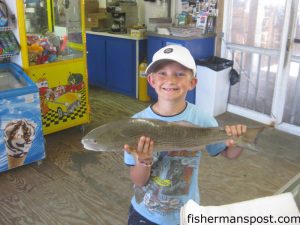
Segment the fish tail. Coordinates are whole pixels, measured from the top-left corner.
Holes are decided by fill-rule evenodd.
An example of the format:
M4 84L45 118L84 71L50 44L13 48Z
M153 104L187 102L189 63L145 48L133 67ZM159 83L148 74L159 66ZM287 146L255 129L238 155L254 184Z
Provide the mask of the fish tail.
M258 151L257 145L257 141L261 133L264 129L264 127L260 127L258 128L250 128L241 136L237 139L236 144L241 147L254 151Z

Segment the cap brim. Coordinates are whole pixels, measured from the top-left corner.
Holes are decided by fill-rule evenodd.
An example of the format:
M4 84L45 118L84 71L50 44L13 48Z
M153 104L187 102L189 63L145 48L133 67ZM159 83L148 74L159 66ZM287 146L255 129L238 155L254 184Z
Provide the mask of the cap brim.
M192 70L193 75L196 76L196 71L194 71L194 70L183 65L179 62L175 60L169 59L160 59L162 60L158 60L149 64L150 65L146 68L145 73L148 75L154 72L157 67L161 64L167 62L176 62L183 66L184 67Z
M145 73L148 75L152 73L153 73L154 70L155 72L155 68L161 64L165 62L169 62L171 61L175 62L177 61L166 59L160 59L162 60L158 60L154 62L150 63L146 69Z

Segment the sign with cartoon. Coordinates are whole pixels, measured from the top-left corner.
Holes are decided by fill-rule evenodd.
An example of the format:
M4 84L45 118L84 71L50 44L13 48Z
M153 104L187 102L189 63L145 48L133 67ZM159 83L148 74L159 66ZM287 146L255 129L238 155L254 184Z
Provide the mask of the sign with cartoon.
M44 134L47 134L84 123L88 122L89 118L87 98L87 93L86 78L84 75L83 66L76 64L62 65L50 66L46 69L45 67L33 69L30 70L30 76L38 86L39 90L41 105L41 110Z

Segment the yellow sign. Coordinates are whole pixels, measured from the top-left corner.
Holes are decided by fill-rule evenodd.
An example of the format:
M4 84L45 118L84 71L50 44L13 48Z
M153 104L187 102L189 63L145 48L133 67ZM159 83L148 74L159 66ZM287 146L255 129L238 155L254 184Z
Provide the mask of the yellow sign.
M89 122L89 106L88 102L87 79L84 63L84 60L76 60L76 63L72 62L55 63L55 67L53 64L47 64L30 67L26 71L34 82L36 83L39 89L42 118L43 128L44 135L74 126Z

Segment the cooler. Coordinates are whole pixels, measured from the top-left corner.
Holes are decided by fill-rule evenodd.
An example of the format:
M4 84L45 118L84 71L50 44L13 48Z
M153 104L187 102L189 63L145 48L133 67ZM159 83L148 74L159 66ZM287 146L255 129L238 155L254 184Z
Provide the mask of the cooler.
M0 147L0 172L27 164L44 159L45 158L44 139L42 131L41 112L40 105L39 92L37 87L22 70L19 66L11 63L4 64L0 64Z

